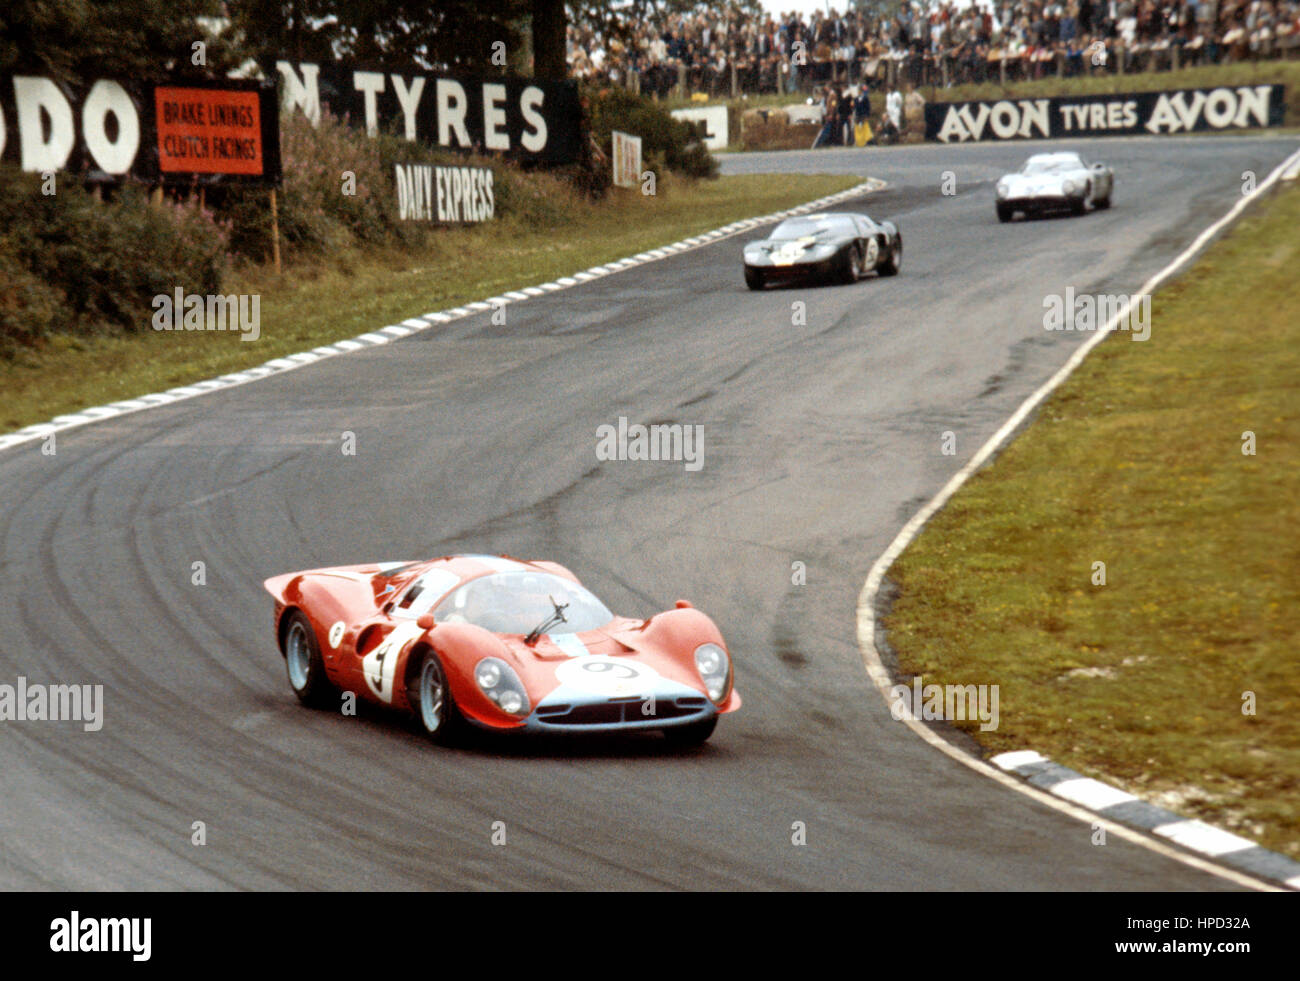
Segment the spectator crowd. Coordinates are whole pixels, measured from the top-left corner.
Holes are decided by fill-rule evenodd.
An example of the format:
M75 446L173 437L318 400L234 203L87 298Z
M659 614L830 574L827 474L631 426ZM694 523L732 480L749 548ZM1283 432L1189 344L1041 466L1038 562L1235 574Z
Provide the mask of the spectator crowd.
M723 97L732 93L805 93L829 83L946 84L1101 72L1162 70L1195 64L1300 56L1300 0L975 0L969 5L911 0L884 17L857 10L769 15L730 5L704 6L685 14L668 14L648 23L576 21L568 27L568 61L574 77L632 86L661 98L674 89Z

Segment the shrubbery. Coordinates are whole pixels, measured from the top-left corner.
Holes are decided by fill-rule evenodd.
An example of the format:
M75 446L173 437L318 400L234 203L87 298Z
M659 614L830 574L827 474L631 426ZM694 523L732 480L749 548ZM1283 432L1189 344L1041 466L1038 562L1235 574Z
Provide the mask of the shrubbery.
M43 195L38 175L24 174L8 166L0 168L0 357L12 358L20 347L33 345L54 330L88 332L103 328L140 331L149 325L153 312L151 298L181 286L188 292L217 293L228 261L228 227L193 204L170 202L151 207L141 189L124 186L111 201L97 201L72 178L61 176L55 195Z
M98 201L70 175L60 175L57 195L42 195L38 176L0 167L0 357L11 358L22 347L35 345L53 331L141 330L151 322L153 296L181 287L188 293L218 293L231 256L259 262L270 259L272 223L267 189L249 187L217 187L207 190L208 211L197 208L194 195L151 207L143 190L129 184ZM599 198L609 186L608 164L594 165L589 156L568 167L527 169L501 160L432 149L386 133L373 138L329 115L313 126L298 113L285 113L280 121L283 183L277 194L280 239L287 262L299 257L337 257L352 247L428 248L442 231L431 223L398 218L393 165L419 162L492 167L497 219L536 228L560 228L574 220L584 199ZM645 167L694 178L714 176L716 164L689 127L651 101L620 89L587 90L593 138L609 154L612 128L641 136Z
M708 179L717 175L717 163L686 122L676 119L656 102L621 88L586 89L590 110L592 135L606 154L610 154L612 148L611 131L616 129L641 138L644 167L656 171L666 170L688 177Z

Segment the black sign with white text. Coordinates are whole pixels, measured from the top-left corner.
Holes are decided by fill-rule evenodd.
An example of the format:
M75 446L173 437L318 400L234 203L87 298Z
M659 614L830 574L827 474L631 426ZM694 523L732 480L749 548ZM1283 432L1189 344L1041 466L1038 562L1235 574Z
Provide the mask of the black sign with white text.
M1194 132L1251 129L1283 125L1285 87L1281 85L1255 85L1134 93L926 104L925 109L926 139L945 143L1065 138L1075 136L1164 135Z
M411 71L365 70L337 64L291 63L277 62L283 106L300 111L315 122L323 109L373 131L393 129L407 139L438 147L494 152L551 163L568 163L578 159L581 110L576 83L500 77L474 80Z
M281 181L279 122L274 85L248 80L186 80L156 83L100 78L83 85L71 86L43 76L0 76L0 158L32 173L74 172L98 181L132 178L150 183L211 184L235 182L274 185Z

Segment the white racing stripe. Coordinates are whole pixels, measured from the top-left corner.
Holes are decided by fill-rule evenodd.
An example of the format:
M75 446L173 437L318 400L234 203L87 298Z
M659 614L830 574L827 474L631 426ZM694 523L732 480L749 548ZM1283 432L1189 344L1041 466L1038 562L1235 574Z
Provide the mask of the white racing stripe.
M546 636L562 651L571 658L590 656L590 652L576 634L572 633L546 634Z

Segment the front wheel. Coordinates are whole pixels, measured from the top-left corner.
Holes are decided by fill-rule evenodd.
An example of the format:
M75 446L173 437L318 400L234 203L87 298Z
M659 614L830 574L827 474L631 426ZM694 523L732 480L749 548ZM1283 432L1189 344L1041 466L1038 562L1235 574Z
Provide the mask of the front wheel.
M408 689L408 696L421 730L432 740L443 745L451 744L460 733L461 721L451 695L445 671L436 653L431 650L426 650Z
M1111 193L1108 191L1104 198L1099 199L1095 203L1095 207L1099 210L1105 210L1110 208L1111 204Z
M747 287L751 290L760 290L764 288L765 284L765 278L763 272L746 266L744 270L744 277Z
M717 716L683 726L674 727L663 730L666 738L670 745L679 748L687 748L702 745L712 736L717 724Z
M998 217L1000 222L1004 223L1011 222L1013 215L1013 210L1010 206L998 203L996 207Z
M903 249L903 241L900 233L896 233L894 245L889 249L887 257L879 264L878 271L881 276L890 276L897 275L901 268Z
M295 609L288 616L288 624L284 637L284 653L289 682L295 694L303 704L314 707L323 707L330 701L335 689L326 676L318 641L310 621L304 613Z

